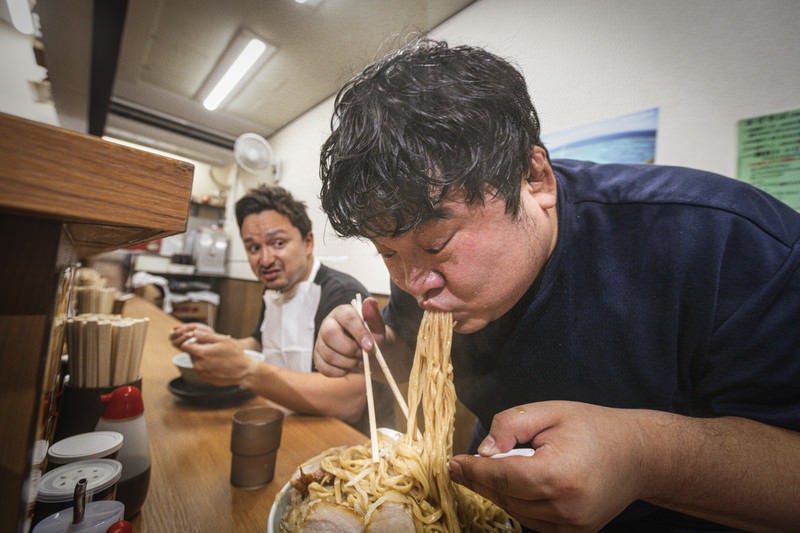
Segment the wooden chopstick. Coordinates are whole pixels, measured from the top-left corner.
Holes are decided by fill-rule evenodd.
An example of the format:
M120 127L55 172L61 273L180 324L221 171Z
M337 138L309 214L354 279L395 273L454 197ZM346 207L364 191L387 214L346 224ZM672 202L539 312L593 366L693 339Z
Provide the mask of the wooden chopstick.
M137 319L133 325L133 339L131 356L129 362L127 379L126 382L131 382L138 379L146 333L149 323L149 318Z
M405 417L408 421L408 405L399 388L378 345L373 336L373 343L375 347L376 354L376 358L393 393L394 397ZM357 300L358 305L353 304L358 314L359 318L363 319L362 310L359 293ZM368 325L364 322L365 326L372 336L372 334Z
M362 350L362 358L363 362L366 387L369 422L372 459L372 463L378 463L380 459L378 442L376 418L370 366L369 355L366 350ZM362 306L361 296L359 292L351 303L357 311L359 317L364 321L361 310Z
M111 374L111 351L112 325L110 321L104 319L97 322L98 329L97 333L98 351L98 375L97 386L102 387L108 387L112 385Z

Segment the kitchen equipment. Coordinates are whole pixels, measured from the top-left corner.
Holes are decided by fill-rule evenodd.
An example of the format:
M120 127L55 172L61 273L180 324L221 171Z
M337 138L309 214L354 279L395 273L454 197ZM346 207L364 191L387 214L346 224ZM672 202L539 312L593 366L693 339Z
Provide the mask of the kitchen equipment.
M197 274L213 274L224 275L226 272L226 262L228 246L228 238L224 231L218 226L201 227L194 231L191 240L193 243L193 248L192 252L194 259Z

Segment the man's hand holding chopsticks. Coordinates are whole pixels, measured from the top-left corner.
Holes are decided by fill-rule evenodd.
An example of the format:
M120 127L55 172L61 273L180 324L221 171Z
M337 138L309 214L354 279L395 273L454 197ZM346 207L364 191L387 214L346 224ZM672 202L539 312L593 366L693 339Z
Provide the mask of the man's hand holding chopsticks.
M179 348L191 356L195 371L201 379L211 384L219 386L237 385L249 374L253 374L260 361L247 355L239 341L227 335L218 334L208 326L202 325L183 334L189 334Z
M183 349L181 345L193 338L196 331L204 331L210 333L214 333L214 330L208 325L201 323L184 323L174 327L170 334L169 339L173 346L179 349Z
M362 350L366 351L374 358L379 351L383 352L393 374L400 376L408 376L414 352L401 342L397 342L393 331L384 323L377 300L370 297L363 301L360 315L353 305L342 305L335 308L322 322L314 350L314 358L315 368L320 372L331 377L339 377L351 372L363 373ZM382 381L389 381L382 371L382 367L377 359L373 368L373 377L377 377Z

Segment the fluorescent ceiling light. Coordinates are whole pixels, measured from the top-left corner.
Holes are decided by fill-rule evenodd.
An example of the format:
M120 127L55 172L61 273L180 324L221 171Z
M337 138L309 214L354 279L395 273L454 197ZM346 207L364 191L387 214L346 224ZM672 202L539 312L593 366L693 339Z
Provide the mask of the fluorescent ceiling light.
M20 32L27 35L30 35L34 33L33 23L28 0L5 0L11 21L14 27Z
M244 79L254 71L256 66L274 52L275 48L254 36L250 32L242 31L237 35L208 78L198 95L202 99L204 107L211 111L217 109L226 98L242 83Z

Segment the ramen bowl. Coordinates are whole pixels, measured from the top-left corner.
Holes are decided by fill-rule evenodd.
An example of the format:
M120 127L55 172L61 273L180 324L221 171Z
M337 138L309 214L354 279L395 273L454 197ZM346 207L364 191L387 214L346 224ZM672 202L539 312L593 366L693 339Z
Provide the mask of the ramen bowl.
M279 533L281 521L289 508L291 500L291 479L281 489L276 495L269 513L267 525L267 533ZM389 441L398 441L403 434L396 430L389 428L381 427L376 429L380 436ZM319 462L319 455L309 459L298 466L298 470L308 465ZM292 477L293 480L297 474L296 472Z
M277 494L269 513L267 527L267 533L279 533L280 529L280 522L288 509L290 500L290 493L291 485L288 481Z
M292 481L298 476L301 469L305 472L309 471L306 467L314 469L314 465L319 466L322 457L335 448L331 448L311 458L299 465L289 482L284 485L276 495L272 504L269 514L266 529L267 533L279 533L281 529L281 524L286 513L290 511L297 494L292 487ZM383 450L383 446L392 447L399 441L404 434L393 429L387 428L378 428L377 432L379 436L379 445ZM497 459L515 456L530 457L534 452L531 448L516 449L492 456ZM500 528L504 531L513 529L514 525L510 520L506 527Z

